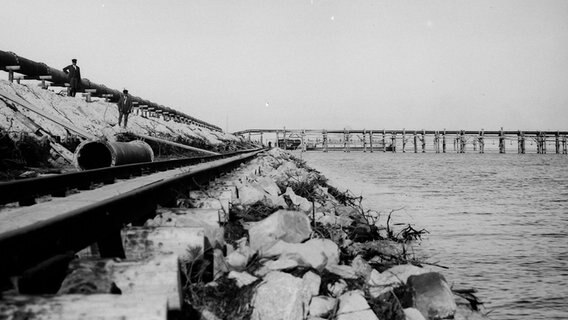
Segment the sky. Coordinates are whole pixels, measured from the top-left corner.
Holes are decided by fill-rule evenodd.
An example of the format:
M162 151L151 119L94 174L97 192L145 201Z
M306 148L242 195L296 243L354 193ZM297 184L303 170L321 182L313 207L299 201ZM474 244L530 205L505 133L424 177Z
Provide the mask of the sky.
M76 57L84 78L117 90L128 89L131 94L180 111L231 132L248 129L337 129L478 130L568 130L568 0L423 0L410 1L352 0L232 0L95 0L85 1L3 0L0 22L0 49L55 68L64 68ZM7 74L0 71L0 76L7 80Z

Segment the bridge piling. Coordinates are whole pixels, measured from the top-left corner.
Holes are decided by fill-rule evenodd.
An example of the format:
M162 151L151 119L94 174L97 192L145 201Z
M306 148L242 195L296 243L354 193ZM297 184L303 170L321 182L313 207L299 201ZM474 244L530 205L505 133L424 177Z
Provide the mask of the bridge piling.
M442 145L443 153L446 153L446 129L443 130L442 139Z
M363 152L367 152L366 134L366 130L364 128L363 132L363 136L362 140L363 144Z
M426 151L426 143L425 130L423 130L421 135L421 139L419 140L421 140L422 148L422 153L425 153Z
M383 152L386 152L386 145L385 138L386 132L383 128L382 137L382 142L383 148Z
M503 128L502 126L499 135L499 153L505 153L505 138L503 130Z
M556 154L560 154L560 135L558 131L555 135L555 148Z
M477 149L478 141L478 137L472 139L473 151L478 151Z
M484 139L484 131L482 128L479 134L479 139L480 147L479 152L483 154L484 152L484 148L485 144Z
M392 140L391 144L392 152L395 153L396 153L396 134L397 136L396 132L393 132L392 135Z
M414 153L417 153L417 133L418 132L414 131L414 137L413 135L414 141L413 139L414 143Z
M306 129L302 130L301 137L301 144L302 148L301 151L304 152L306 151L305 136L305 130Z
M546 154L546 138L543 132L541 132L540 140L541 148L541 152L542 154Z
M518 134L518 153L520 154L524 154L525 152L525 140L524 133L521 131L519 131Z
M350 144L349 146L350 140L349 142L350 135L348 130L346 129L344 129L344 152L350 152Z
M467 136L465 134L465 130L462 130L462 137L463 147L462 151L464 151L461 153L465 153L466 152L467 140Z
M405 149L407 140L406 137L405 129L403 129L402 136L402 152L405 153L406 151Z
M372 130L370 131L369 132L369 146L371 149L371 153L373 153L373 130Z

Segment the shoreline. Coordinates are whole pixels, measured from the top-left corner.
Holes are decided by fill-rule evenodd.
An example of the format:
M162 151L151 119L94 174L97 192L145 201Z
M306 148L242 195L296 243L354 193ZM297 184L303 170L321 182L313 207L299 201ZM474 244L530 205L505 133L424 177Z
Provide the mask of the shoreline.
M213 287L226 286L232 291L246 290L253 302L239 301L241 305L253 304L254 308L270 312L259 300L258 295L250 294L249 289L264 295L262 287L274 281L271 277L285 277L289 275L302 280L308 273L320 283L315 294L302 304L304 309L313 310L310 301L326 300L334 306L322 314L299 316L293 319L340 319L344 295L363 298L358 302L368 304L362 311L372 310L374 315L381 319L415 319L406 315L419 313L418 308L422 309L422 315L434 312L432 306L438 304L437 314L451 315L458 319L484 319L483 309L471 288L450 290L442 274L422 266L420 262L408 257L408 252L404 247L411 245L410 240L421 235L415 231L406 234L407 239L401 238L401 234L396 235L386 226L374 226L377 216L371 211L366 211L356 204L360 199L329 186L321 174L290 154L279 149L273 149L223 179L220 185L234 184L239 196L233 203L229 216L229 222L223 226L225 234L229 234L223 272L215 272L218 278ZM308 263L302 246L316 239L331 240L335 245L337 258L332 265L316 265ZM284 243L288 232L297 233L296 226L278 226L271 215L283 215L282 210L295 212L307 217L311 231L300 240ZM200 312L213 313L222 318L254 319L271 318L268 314L245 315L227 314L217 310L210 311L211 305L199 305L199 299L193 299L192 303ZM228 285L226 275L237 278L255 278L243 289ZM262 229L279 230L277 238L271 231L263 235L264 246L260 246L254 225L262 225ZM298 304L281 296L280 300L287 301L279 310L295 309L285 304ZM243 225L242 233L234 234L235 225ZM193 284L203 292L209 284ZM339 284L342 289L335 292L327 290ZM427 284L420 287L416 283L421 277ZM424 292L423 296L410 294L408 292ZM215 188L205 193L218 193ZM295 181L290 186L284 181ZM264 213L255 216L249 212ZM322 187L333 191L323 192ZM385 308L395 313L385 313ZM295 281L291 278L284 282Z

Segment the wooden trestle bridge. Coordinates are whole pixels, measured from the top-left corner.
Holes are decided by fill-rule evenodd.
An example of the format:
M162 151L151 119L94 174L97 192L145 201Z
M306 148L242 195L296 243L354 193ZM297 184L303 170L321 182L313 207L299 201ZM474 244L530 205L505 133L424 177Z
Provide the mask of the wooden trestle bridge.
M323 130L289 129L249 129L233 133L264 144L268 135L275 135L274 145L285 149L318 150L325 152L335 150L347 152L354 150L367 151L426 153L427 147L427 142L432 143L434 153L445 153L449 151L448 144L453 144L452 151L459 153L466 153L466 149L473 152L485 153L487 140L498 141L498 153L506 153L506 142L509 141L510 145L516 144L518 154L527 153L527 143L537 146L530 148L540 154L546 154L547 150L553 149L556 154L568 154L568 131L509 131L501 129L496 131L444 130L362 130Z

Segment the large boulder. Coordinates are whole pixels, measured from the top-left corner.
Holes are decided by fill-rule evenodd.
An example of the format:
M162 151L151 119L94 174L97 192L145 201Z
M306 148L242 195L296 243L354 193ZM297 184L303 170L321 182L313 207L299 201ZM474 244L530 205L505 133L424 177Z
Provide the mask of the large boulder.
M267 258L274 257L287 260L292 259L297 261L300 266L304 266L311 267L317 270L321 271L327 266L335 265L339 263L339 248L334 242L328 239L311 239L304 243L296 243L296 244L279 241L270 248L262 253L262 256Z
M305 198L302 197L295 194L291 187L287 187L285 194L289 197L293 205L303 212L307 213L311 213L313 209L313 207L312 203Z
M406 315L406 320L426 320L422 314L418 309L412 308L405 308L404 311L405 317Z
M337 320L379 320L378 318L371 309L363 295L361 291L356 290L347 292L339 297L339 306L336 317Z
M312 231L308 217L304 213L296 211L279 210L263 220L256 223L249 229L249 238L251 249L263 251L268 249L279 240L289 243L299 243L309 238Z
M276 271L267 274L263 281L258 287L252 302L253 307L252 320L261 320L265 319L280 320L300 320L304 318L308 306L305 305L306 299L306 294L304 288L303 280L286 273Z
M433 272L421 274L408 277L407 284L411 296L412 306L420 311L425 318L430 319L453 319L456 312L457 306L453 294L444 277L439 273Z
M336 306L337 300L334 298L326 296L316 296L311 299L309 310L309 315L312 317L320 317L324 318L329 316Z
M403 265L398 265L386 270L381 273L373 269L367 282L370 286L369 293L374 298L378 297L386 292L405 284L410 276L423 274L428 272L428 270L409 264L405 264Z
M256 183L257 187L261 189L267 193L268 194L274 196L278 196L280 193L280 189L276 183L275 184L274 180L268 177L262 177L261 179L260 177Z
M246 184L238 184L237 187L238 199L234 202L237 202L243 205L251 205L257 202L264 200L265 196L267 193L263 190L259 188L252 185Z

